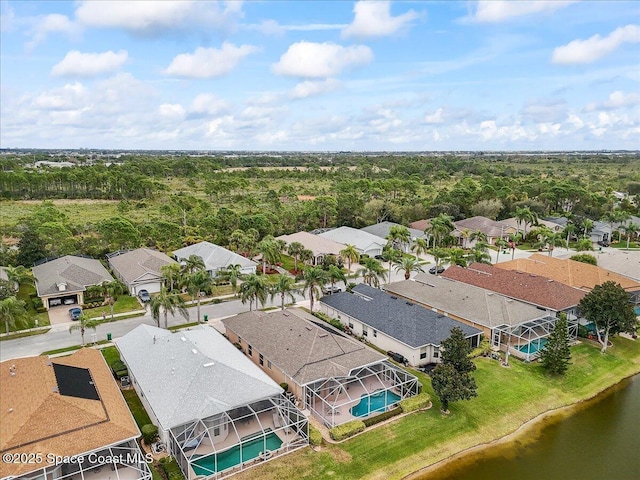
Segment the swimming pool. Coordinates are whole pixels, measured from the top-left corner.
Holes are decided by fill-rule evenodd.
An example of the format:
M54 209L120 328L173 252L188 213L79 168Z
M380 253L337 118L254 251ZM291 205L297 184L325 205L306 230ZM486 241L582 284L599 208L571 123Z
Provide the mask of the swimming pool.
M351 414L356 417L365 417L377 412L382 412L386 410L388 406L397 403L401 398L400 396L391 391L385 390L383 391L377 392L367 395L362 395L359 403L350 409Z
M635 312L636 316L640 316L640 307L634 307Z
M543 349L547 342L547 338L541 338L524 345L518 346L518 350L524 353L529 354L533 354Z
M242 461L240 458L240 445L236 445L222 452L204 457L199 458L192 462L192 467L196 475L203 475L207 476L211 475L215 472L219 472L228 469L259 456L261 452L278 450L281 446L283 442L275 433L267 429L268 432L264 440L261 433L249 436L242 439Z

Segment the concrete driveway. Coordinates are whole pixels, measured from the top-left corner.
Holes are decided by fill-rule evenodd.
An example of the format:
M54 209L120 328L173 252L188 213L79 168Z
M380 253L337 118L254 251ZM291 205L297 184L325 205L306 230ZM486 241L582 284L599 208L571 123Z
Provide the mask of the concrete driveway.
M69 313L69 309L80 306L76 304L71 305L65 305L51 308L48 312L50 323L52 325L57 325L64 324L72 322L71 321Z

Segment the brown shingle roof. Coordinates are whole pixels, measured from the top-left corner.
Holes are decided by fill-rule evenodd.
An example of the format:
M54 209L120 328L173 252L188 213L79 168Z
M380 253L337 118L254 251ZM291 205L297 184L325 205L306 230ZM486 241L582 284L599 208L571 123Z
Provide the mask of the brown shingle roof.
M550 278L569 286L583 290L588 291L594 287L607 281L613 281L620 284L625 290L631 292L640 291L640 283L628 278L605 269L592 265L567 259L563 260L539 254L535 254L526 259L518 259L497 264L499 268L510 270L517 270Z
M2 414L0 425L0 451L14 453L50 453L57 456L74 456L139 436L139 431L106 363L100 352L90 349L83 349L70 356L50 360L44 356L15 359L0 363L0 410ZM88 369L100 399L95 400L60 394L55 391L58 385L51 363ZM44 467L47 463L46 455L41 464L11 464L0 462L0 478L12 475L20 475ZM15 376L10 370L15 365Z
M585 293L582 291L542 276L516 271L500 269L493 266L479 263L473 263L467 269L454 265L447 269L441 276L454 280L486 289L523 301L556 311L560 311L577 305Z

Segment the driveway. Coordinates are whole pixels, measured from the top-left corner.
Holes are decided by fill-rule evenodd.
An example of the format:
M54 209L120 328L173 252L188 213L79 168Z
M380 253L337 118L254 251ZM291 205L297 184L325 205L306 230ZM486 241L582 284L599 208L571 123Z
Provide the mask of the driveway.
M57 325L64 324L72 322L69 315L69 309L79 306L76 304L73 305L65 305L51 308L48 312L49 318L51 325Z

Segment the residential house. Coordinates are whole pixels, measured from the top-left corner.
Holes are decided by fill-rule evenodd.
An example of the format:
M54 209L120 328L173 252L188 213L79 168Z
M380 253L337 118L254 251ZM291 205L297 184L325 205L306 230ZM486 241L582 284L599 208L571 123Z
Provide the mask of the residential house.
M177 262L165 254L161 252L147 248L140 248L129 251L120 251L107 255L108 262L115 276L125 284L131 295L135 296L141 290L146 290L150 293L154 293L159 292L163 284L164 279L161 270L162 267L170 264L177 264Z
M491 291L442 277L420 273L412 280L407 280L386 285L385 289L388 293L431 309L435 312L449 317L481 330L494 348L501 348L521 358L528 360L534 359L556 324L557 318L534 306ZM577 337L577 321L569 318L569 332L572 337Z
M473 348L478 347L480 340L481 330L395 296L364 284L359 284L353 289L353 293L340 293L322 297L320 301L320 311L338 320L357 336L366 338L368 342L385 351L391 351L402 354L413 367L439 362L439 353L442 341L450 336L452 327L460 327Z
M593 226L589 233L589 237L593 243L604 242L611 242L612 236L612 228L610 224L599 221L593 221ZM565 217L547 217L545 220L560 226L563 230L569 222L569 219Z
M212 277L216 275L219 270L224 269L236 264L241 265L241 274L249 274L256 273L257 263L247 258L237 254L225 248L206 241L188 246L172 252L179 262L193 255L201 257L204 262L206 269Z
M640 283L628 277L613 272L600 267L568 259L560 259L536 253L528 258L508 261L495 265L499 268L519 271L547 277L565 285L588 292L594 287L607 281L613 281L620 284L629 294L631 302L636 305L640 305Z
M319 234L323 238L329 239L342 244L353 244L360 253L371 257L375 257L381 255L384 247L387 243L387 241L377 236L367 232L350 227L343 226L338 228L332 229Z
M478 216L469 218L453 222L456 228L453 235L459 238L459 244L465 248L472 248L475 244L477 240L472 240L468 237L475 232L481 232L486 235L488 244L493 245L498 238L505 238L510 234L516 232L516 229L505 223L496 221L486 217Z
M96 259L68 255L34 266L32 270L36 283L37 293L47 310L54 306L80 304L84 303L84 293L87 287L113 281L113 278L102 264Z
M386 241L393 226L400 226L402 225L392 222L386 221L360 228L362 231L370 233ZM416 239L421 238L427 240L429 237L424 231L407 227L410 235L408 243L402 245L404 251L409 253Z
M479 263L473 263L466 268L454 265L449 268L441 275L446 278L492 291L523 302L528 303L550 314L556 315L561 312L573 317L577 316L577 305L584 296L585 292L558 282L550 278L513 270L506 270L490 265Z
M272 380L213 328L204 325L177 333L143 324L115 341L122 359L127 366L132 384L152 421L158 428L161 441L165 443L168 453L174 456L187 479L218 479L245 469L257 462L284 454L308 445L308 419L284 396L282 388Z
M151 480L151 473L136 441L140 433L107 364L99 350L82 349L68 356L52 359L42 356L13 359L0 363L0 407L3 415L0 424L0 453L21 461L0 461L0 478L19 480L77 479L94 480L112 479L131 480Z
M319 235L315 235L311 233L302 231L287 235L282 235L276 238L276 240L283 240L288 245L295 242L302 244L305 248L313 252L313 257L312 261L313 265L321 264L325 257L332 255L339 259L340 255L340 251L344 249L345 245Z
M431 219L425 219L421 220L415 221L409 224L410 228L424 232L431 227Z
M538 225L532 225L528 223L526 226L527 233L536 228L545 227L551 230L555 233L561 232L564 227L556 223L542 219L538 219L536 223ZM519 223L517 218L513 217L500 221L500 223L507 225L513 229L520 232L524 233L525 229L525 225L523 221Z
M640 283L640 251L636 250L627 250L614 248L610 248L599 252L592 252L593 256L597 258L597 263L599 267L629 278ZM557 255L556 258L563 259L568 259L576 253L574 252L569 252L565 254Z
M290 391L301 400L303 408L307 409L325 424L330 427L358 418L363 418L383 411L400 401L419 392L420 384L414 376L390 363L386 357L315 317L299 309L288 309L284 311L264 312L248 312L223 320L227 337L243 350L248 357L277 382L286 383Z

